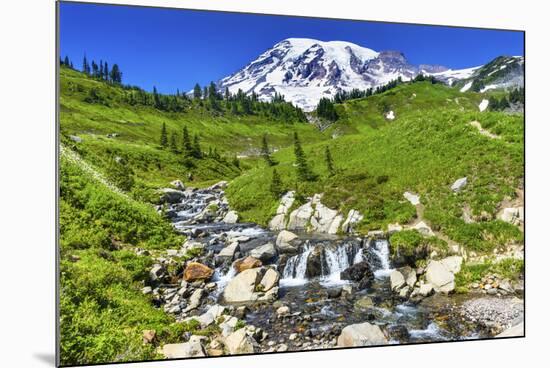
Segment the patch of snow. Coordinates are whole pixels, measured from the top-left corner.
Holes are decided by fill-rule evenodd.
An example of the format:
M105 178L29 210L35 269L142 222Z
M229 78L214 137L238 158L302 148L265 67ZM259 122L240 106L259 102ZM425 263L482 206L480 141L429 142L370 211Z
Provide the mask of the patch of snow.
M461 93L468 91L471 87L473 83L473 82L469 81L471 82L469 82L463 86L460 90L460 92L463 92Z
M485 99L483 99L479 105L479 109L481 113L482 112L485 111L489 104L489 100Z
M389 120L393 120L395 119L395 115L393 110L392 110L387 113L386 112L385 118Z

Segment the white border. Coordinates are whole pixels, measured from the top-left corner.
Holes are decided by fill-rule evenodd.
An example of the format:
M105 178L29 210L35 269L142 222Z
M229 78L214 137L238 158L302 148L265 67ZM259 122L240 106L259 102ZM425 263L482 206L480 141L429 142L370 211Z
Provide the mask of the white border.
M464 0L456 2L425 0L360 1L266 0L259 1L235 0L110 0L119 3L342 18L520 29L527 30L527 152L527 303L527 338L522 339L410 346L230 358L127 365L131 367L289 367L298 366L333 367L342 365L355 366L406 366L441 367L488 366L509 367L537 361L547 345L547 275L545 271L550 258L545 224L548 220L548 142L550 122L548 118L548 24L543 2L494 1ZM6 367L45 367L53 365L54 341L54 205L55 114L54 53L54 2L50 0L13 0L1 3L0 19L2 88L0 124L2 176L0 180L1 288L0 365Z

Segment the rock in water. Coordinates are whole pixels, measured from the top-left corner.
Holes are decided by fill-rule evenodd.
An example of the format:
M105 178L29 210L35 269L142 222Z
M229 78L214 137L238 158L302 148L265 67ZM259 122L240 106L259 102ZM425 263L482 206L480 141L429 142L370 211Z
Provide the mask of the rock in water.
M238 215L236 211L231 210L225 215L222 221L225 223L230 224L234 224L238 222Z
M237 272L239 273L245 270L260 267L262 266L262 262L258 259L251 256L246 257L246 258L235 261L234 265L233 265Z
M206 356L204 349L200 342L196 341L195 342L191 342L176 344L168 344L163 346L162 351L163 355L168 359L183 358L198 357L202 357Z
M353 232L354 228L354 224L355 225L358 223L363 219L363 216L359 211L352 209L348 212L347 218L342 225L342 231L345 233L349 233Z
M452 190L455 192L459 192L461 190L466 186L467 182L467 177L463 177L463 178L458 179L452 184L451 189Z
M172 188L162 188L164 189L160 189L161 195L161 199L160 197L161 202L165 202L171 204L179 203L185 198L185 194L183 191L174 189Z
M252 337L247 335L245 329L241 328L230 335L224 340L225 345L228 351L231 355L244 354L251 354L259 352L259 347L256 341Z
M295 239L299 237L295 234L291 232L286 230L282 230L278 235L276 241L276 245L279 252L284 253L296 253L298 249L291 244L290 243Z
M277 271L272 269L256 268L245 270L230 280L223 292L223 298L228 303L241 304L245 304L265 302L271 302L277 299L278 295L278 284L280 276Z
M251 256L260 260L263 262L267 262L274 258L277 254L275 246L271 242L265 244L250 251L250 256Z
M369 287L374 279L374 275L372 271L370 266L367 261L364 261L354 264L341 272L340 277L343 280L350 280L354 281L359 282L359 289L363 289Z
M184 277L185 281L193 282L199 280L208 280L214 274L214 270L203 264L196 262L190 262L187 266L184 271Z
M388 340L382 331L379 326L365 322L365 323L349 325L344 328L338 338L337 343L337 347L352 347L359 346L382 345L387 344Z
M401 287L405 285L405 279L402 273L398 270L395 270L391 272L390 277L390 283L392 291L396 291L400 289Z

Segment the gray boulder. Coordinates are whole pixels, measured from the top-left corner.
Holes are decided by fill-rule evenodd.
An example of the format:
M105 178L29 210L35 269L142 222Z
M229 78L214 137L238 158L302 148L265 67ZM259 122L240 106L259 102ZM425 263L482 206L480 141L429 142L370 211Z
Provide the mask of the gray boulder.
M278 298L278 288L280 276L278 272L272 269L258 268L251 268L243 271L230 280L223 292L223 298L227 303L240 304L250 304L266 302L272 302Z
M232 210L225 215L222 221L225 223L229 224L233 224L237 223L239 218L237 212Z
M457 192L461 191L467 184L467 177L463 177L463 178L458 179L452 184L451 189L452 191Z
M365 322L365 323L349 325L344 328L338 338L337 343L337 347L353 347L358 346L381 345L387 344L388 340L382 331L379 326Z
M250 256L259 259L264 263L272 259L276 256L277 252L275 247L273 243L270 242L265 244L250 251Z
M297 251L296 247L291 244L292 241L298 237L297 235L291 232L286 230L282 230L278 235L276 241L276 245L279 252L284 253L294 253Z
M204 349L200 342L195 341L193 342L182 343L176 344L170 344L164 345L162 349L162 353L166 359L184 358L197 357L202 357L206 356Z
M160 197L161 202L165 202L171 204L179 203L185 198L185 194L183 191L171 188L162 188L161 190L160 188L161 195L161 199Z
M259 352L259 347L256 341L252 337L247 334L245 329L241 328L231 334L225 338L224 343L230 355L247 354L251 354Z
M452 256L439 261L431 260L426 267L426 281L433 286L433 288L436 292L447 293L453 291L455 287L454 274L460 271L460 267L462 262L462 258L457 256Z
M358 223L363 219L363 216L359 211L352 209L348 212L346 219L342 225L342 231L345 233L349 233L353 232L354 226Z

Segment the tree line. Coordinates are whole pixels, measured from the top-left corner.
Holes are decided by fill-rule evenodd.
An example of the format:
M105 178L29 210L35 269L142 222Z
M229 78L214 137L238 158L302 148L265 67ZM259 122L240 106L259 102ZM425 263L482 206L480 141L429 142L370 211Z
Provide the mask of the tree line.
M510 105L523 105L525 100L524 98L525 94L523 86L519 88L511 90L508 95L503 96L500 98L494 96L490 96L489 99L488 109L492 111L502 111L512 106Z

